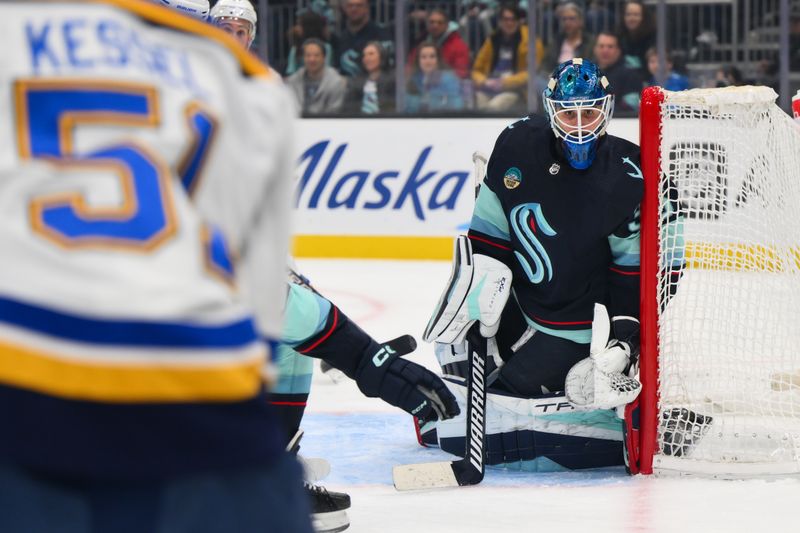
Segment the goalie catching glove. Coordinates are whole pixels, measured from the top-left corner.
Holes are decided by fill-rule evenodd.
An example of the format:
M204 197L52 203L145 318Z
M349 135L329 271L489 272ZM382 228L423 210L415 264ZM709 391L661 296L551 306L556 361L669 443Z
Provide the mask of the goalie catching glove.
M405 335L381 345L373 342L364 355L355 375L356 382L360 390L368 397L379 397L388 403L404 410L424 422L449 419L459 414L460 410L456 399L441 379L422 366L401 357L412 352L416 347L416 341L409 335Z
M567 400L576 407L587 409L610 409L625 405L633 401L638 395L641 389L641 383L628 374L634 375L639 352L639 321L632 317L615 317L613 323L615 338L609 339L611 326L606 308L601 304L595 304L590 351L590 356L574 365L567 374L565 388Z

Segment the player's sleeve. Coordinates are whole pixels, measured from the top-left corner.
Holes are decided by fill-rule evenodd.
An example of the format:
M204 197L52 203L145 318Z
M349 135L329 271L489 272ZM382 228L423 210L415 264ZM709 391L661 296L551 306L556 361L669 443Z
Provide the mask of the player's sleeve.
M292 178L294 171L294 128L295 114L291 94L283 88L266 95L259 93L260 98L269 97L274 99L262 118L264 153L251 156L270 159L264 169L267 174L258 190L242 191L255 199L255 209L249 214L250 220L244 224L249 228L239 246L239 260L237 264L239 288L254 312L260 334L269 339L280 339L282 332L286 279L285 274L290 235ZM254 106L254 111L262 109ZM239 184L229 184L233 188Z
M309 324L317 324L304 331L290 331L294 319L288 318L287 334L294 334L293 347L299 353L316 358L323 359L355 381L360 391L368 397L377 397L426 421L451 418L459 413L458 402L440 378L422 366L402 358L416 348L415 340L408 334L381 345L353 322L333 304L317 293L305 287L290 285L289 310L298 305L306 308ZM299 339L308 332L313 333L303 340ZM324 314L324 321L319 321Z
M284 330L281 340L296 351L313 358L323 359L353 379L365 351L372 346L378 344L371 337L353 322L333 303L313 289L290 281L288 288Z
M332 303L317 293L303 286L289 282L288 287L286 309L282 341L291 347L295 347L319 336L325 332L333 307Z
M608 237L609 246L611 253L611 262L608 273L609 289L609 311L612 316L624 316L639 317L639 308L640 256L640 209L638 205Z
M316 324L313 332L309 330L304 333L311 333L306 336L296 334L291 338L287 337L285 341L299 353L311 357L324 360L353 379L357 378L358 371L365 353L374 347L374 352L378 351L378 345L376 341L356 324L335 305L321 297L316 297L327 302L327 311ZM321 311L324 306L318 306Z
M641 203L644 186L640 165L638 148L628 142L621 151L621 165L616 171L620 173L610 200L608 211L615 222L611 233L608 238L611 261L608 270L608 310L611 316L623 316L639 318L640 294Z

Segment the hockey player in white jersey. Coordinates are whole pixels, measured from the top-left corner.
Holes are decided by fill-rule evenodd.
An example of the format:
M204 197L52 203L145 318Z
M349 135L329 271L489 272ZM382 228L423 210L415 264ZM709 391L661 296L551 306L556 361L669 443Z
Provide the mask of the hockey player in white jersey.
M154 0L164 6L200 20L206 20L209 15L210 9L210 4L208 0Z
M0 124L0 336L0 531L19 532L117 533L155 531L195 533L312 532L298 464L284 452L284 437L265 399L267 343L281 336L290 195L293 161L291 98L263 65L217 29L140 0L26 0L0 3L0 37L8 53L0 69L0 101L9 103ZM260 294L253 314L241 294ZM197 211L215 212L213 227Z
M446 419L458 414L457 402L441 379L423 367L401 357L415 350L415 340L407 335L386 343L379 343L363 331L332 303L310 287L305 279L291 271L282 342L276 346L279 379L268 398L277 412L285 431L286 440L298 433L310 387L310 379L313 366L309 357L324 359L353 379L365 395L379 398L427 421ZM350 525L345 511L350 505L349 496L306 483L306 489L311 499L315 529L318 533L342 531ZM214 222L221 217L213 194L208 194L203 176L209 171L193 153L188 153L185 160L197 164L185 164L180 169L182 180L192 197L197 199L202 214ZM255 32L255 14L248 0L220 0L211 11L210 21L230 33L242 19ZM258 308L263 296L257 291L248 291L242 295ZM251 33L242 44L249 47L255 34ZM204 126L196 124L197 129L203 132Z
M214 6L210 13L210 21L237 39L245 48L249 49L252 45L257 33L257 24L258 20L256 11L249 0L218 0Z

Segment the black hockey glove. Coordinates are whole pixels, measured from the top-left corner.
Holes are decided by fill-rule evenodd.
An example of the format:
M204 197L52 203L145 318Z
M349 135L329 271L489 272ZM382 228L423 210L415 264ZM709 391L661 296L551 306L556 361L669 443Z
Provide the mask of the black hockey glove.
M380 345L372 341L365 352L356 372L355 379L360 390L368 397L379 397L388 403L398 407L425 422L448 419L459 414L460 409L454 396L439 377L422 366L401 357L412 352L416 347L416 341L408 334Z

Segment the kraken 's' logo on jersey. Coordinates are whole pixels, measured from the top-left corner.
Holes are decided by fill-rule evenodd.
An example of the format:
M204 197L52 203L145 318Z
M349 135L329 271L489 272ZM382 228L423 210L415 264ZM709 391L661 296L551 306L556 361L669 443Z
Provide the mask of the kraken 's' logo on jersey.
M556 235L556 231L552 228L545 218L540 203L525 203L512 208L510 219L512 227L526 253L524 254L519 251L515 251L516 257L531 282L537 284L545 280L549 282L553 276L553 267L548 254L540 240L541 235L552 237Z
M520 185L522 178L522 174L520 170L516 167L510 167L505 173L503 178L504 184L506 188L512 190L516 188Z

